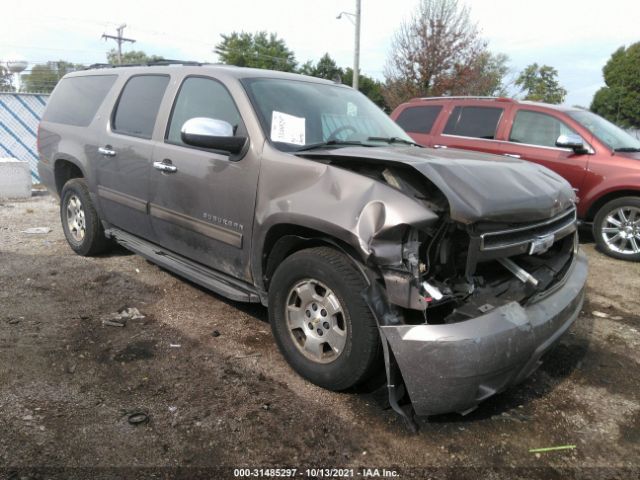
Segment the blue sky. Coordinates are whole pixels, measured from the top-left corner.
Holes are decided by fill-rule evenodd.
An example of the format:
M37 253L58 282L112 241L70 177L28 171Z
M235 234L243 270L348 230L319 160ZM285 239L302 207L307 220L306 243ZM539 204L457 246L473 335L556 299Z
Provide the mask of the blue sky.
M96 2L81 0L59 0L55 3L33 0L3 10L3 25L0 31L0 59L19 56L33 63L61 59L84 63L105 62L105 52L115 44L100 39L102 33L115 33L115 26L126 22L125 35L138 40L133 46L126 44L125 49L141 49L151 54L213 62L218 58L212 51L221 34L237 30L251 31L264 30L277 32L294 51L299 62L316 60L327 51L344 67L353 63L353 25L346 19L335 19L340 11L353 11L356 0L235 0L230 2L182 0L178 5L147 0ZM621 46L640 41L640 0L610 0L605 3L593 0L539 0L535 2L518 0L466 0L473 20L477 22L492 51L509 55L513 76L531 62L551 65L559 71L560 82L570 92L565 103L588 106L595 91L602 85L602 68L613 51ZM361 47L361 71L381 80L393 35L402 21L408 19L415 10L419 0L362 0L363 15Z

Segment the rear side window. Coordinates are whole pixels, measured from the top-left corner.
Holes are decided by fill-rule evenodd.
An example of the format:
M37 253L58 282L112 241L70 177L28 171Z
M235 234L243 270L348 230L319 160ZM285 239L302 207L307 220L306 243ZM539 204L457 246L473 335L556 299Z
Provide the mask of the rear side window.
M234 127L234 133L241 124L240 115L230 94L224 86L216 80L199 77L189 77L183 83L173 109L167 139L170 143L183 144L181 137L181 128L187 120L197 117L204 117L226 121Z
M104 99L116 80L117 75L94 75L92 76L82 76L66 78L59 83L52 95L47 105L43 120L62 124L85 127L90 124Z
M499 121L503 112L503 108L491 107L482 107L470 106L468 107L456 106L452 112L443 131L444 134L487 139L494 139Z
M139 75L131 78L126 84L119 99L113 119L113 130L119 133L149 139L151 138L156 119L164 93L169 81L169 76L161 75Z
M576 134L573 130L561 121L554 117L543 113L524 110L520 110L517 114L512 127L509 139L512 142L550 147L556 147L556 141L560 135L569 134Z
M442 108L443 107L434 105L432 106L420 106L407 108L402 111L396 120L396 123L407 132L429 134Z

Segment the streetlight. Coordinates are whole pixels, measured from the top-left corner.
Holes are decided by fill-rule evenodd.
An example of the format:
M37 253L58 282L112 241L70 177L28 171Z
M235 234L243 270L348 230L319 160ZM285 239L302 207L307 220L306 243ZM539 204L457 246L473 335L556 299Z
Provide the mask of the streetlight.
M353 88L357 90L359 85L359 68L360 46L360 34L361 12L361 0L356 0L356 9L355 13L345 12L340 12L336 18L340 19L345 16L355 25L355 40L354 57L353 78L353 82L352 84Z

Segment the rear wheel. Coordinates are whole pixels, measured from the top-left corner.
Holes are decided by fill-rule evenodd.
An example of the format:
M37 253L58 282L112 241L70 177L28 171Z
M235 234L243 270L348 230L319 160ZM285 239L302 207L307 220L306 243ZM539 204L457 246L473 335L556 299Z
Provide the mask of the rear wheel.
M97 213L91 201L88 188L84 179L76 178L67 182L64 186L61 193L60 214L65 237L71 248L79 255L88 256L96 255L108 249L111 243L105 236L103 228Z
M318 385L331 390L344 390L363 383L382 367L378 328L371 312L361 295L366 286L363 276L345 255L331 248L321 247L297 252L284 260L274 274L269 290L269 315L272 329L277 345L290 365L302 376Z
M593 231L596 243L604 253L615 258L634 261L640 261L640 197L623 197L609 202L599 210L594 220Z

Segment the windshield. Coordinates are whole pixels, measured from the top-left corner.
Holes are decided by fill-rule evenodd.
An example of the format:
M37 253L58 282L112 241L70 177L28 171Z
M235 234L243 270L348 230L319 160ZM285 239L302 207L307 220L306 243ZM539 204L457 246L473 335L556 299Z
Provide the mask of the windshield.
M640 151L640 141L634 138L628 133L601 117L591 112L584 110L566 112L570 116L586 128L597 138L615 151Z
M307 150L315 145L323 146L328 144L333 148L351 145L379 146L394 143L413 143L410 137L378 107L361 93L343 86L302 81L265 78L251 78L242 81L257 112L264 132L276 148L283 151Z

